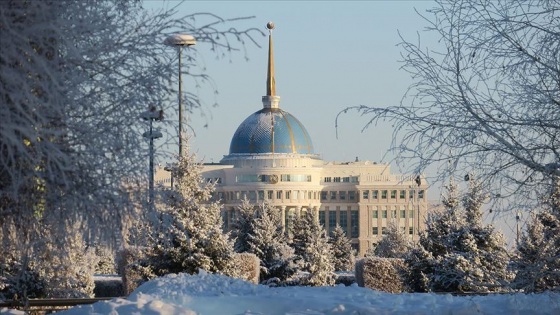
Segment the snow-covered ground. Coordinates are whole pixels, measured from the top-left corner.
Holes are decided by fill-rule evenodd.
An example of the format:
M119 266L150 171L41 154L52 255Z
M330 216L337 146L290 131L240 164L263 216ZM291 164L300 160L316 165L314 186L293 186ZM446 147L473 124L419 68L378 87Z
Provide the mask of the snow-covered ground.
M247 283L243 281L222 276L202 273L198 275L174 274L151 281L142 285L126 299L117 299L74 308L58 314L70 315L77 314L248 314L422 314L560 314L560 294L551 293L530 295L520 294L477 296L458 296L431 294L390 294L359 287L355 285L348 287L342 285L333 287L283 287L275 288Z

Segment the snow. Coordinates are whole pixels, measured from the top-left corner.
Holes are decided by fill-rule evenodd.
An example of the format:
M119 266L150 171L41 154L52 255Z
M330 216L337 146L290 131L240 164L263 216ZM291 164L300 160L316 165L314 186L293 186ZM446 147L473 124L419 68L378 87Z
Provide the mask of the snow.
M530 294L495 294L484 296L453 296L449 294L417 293L392 294L375 291L355 285L347 287L342 285L331 287L271 287L256 285L237 279L202 272L198 275L172 274L145 283L136 290L126 299L118 298L89 305L77 307L57 314L71 315L76 314L224 314L304 314L308 315L329 314L486 314L560 314L560 293Z

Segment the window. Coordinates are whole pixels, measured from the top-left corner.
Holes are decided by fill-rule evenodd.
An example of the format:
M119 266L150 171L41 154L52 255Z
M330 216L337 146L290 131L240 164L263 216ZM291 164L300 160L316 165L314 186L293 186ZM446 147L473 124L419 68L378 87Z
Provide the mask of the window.
M349 191L348 194L349 200L355 200L356 198L356 192L354 191Z
M365 200L369 199L369 190L366 190L362 192L362 199Z
M249 199L252 200L256 200L256 192L254 191L249 191Z
M350 180L352 183L356 183L360 182L358 180L358 176L352 176L351 178L350 176Z
M351 236L352 238L356 238L359 237L359 211L355 210L352 210L351 213Z
M377 235L379 234L379 230L377 226L376 226L372 228L372 233L373 235Z
M320 212L319 210L319 223L323 226L325 226L325 211L321 210Z
M404 190L400 190L400 193L399 198L401 199L405 199L406 197L406 191Z
M273 198L273 192L274 191L271 190L267 191L267 198L270 200L274 199Z
M234 223L236 219L236 215L235 210L231 210L229 211L230 219L230 224Z
M281 200L282 198L282 191L280 190L278 191L276 191L276 199Z
M388 191L386 190L382 190L381 195L381 199L387 199L387 195Z
M342 180L342 182L350 182L350 177L343 177Z
M241 194L241 199L247 199L247 191L242 191Z
M348 235L347 230L348 222L347 213L349 212L345 211L340 211L339 214L339 224L343 230L346 235Z
M291 191L286 191L285 194L285 199L291 199Z
M346 191L339 191L339 196L340 200L346 200Z
M400 217L401 219L406 218L406 210L400 210Z
M334 211L329 211L329 235L330 235L336 226L336 212Z
M391 199L396 199L397 191L398 190L391 190Z
M372 218L377 219L378 217L378 210L373 210L372 213Z
M372 193L372 199L378 199L378 190L373 190Z
M424 199L424 190L420 190L418 193L418 199Z
M254 174L247 174L243 175L237 175L236 178L236 182L240 183L247 182L257 182L259 178L258 175Z
M336 200L336 191L331 191L330 194L330 200Z
M218 199L220 200L224 199L224 193L222 192L218 192Z
M281 174L280 178L282 182L310 182L311 180L311 175L301 174Z
M382 210L382 218L387 218L387 210Z
M260 200L264 200L264 192L265 191L261 190L259 191L258 192L258 199Z
M387 233L387 228L386 227L382 227L382 235L386 235Z
M331 182L332 180L332 178L330 177L324 177L324 180L322 181L327 182Z
M321 191L321 199L322 201L327 200L327 191Z
M409 234L412 235L414 234L414 228L413 227L409 227Z
M409 199L413 199L415 194L414 195L414 190L410 190L409 193Z
M334 177L334 182L341 182L341 178L339 177Z

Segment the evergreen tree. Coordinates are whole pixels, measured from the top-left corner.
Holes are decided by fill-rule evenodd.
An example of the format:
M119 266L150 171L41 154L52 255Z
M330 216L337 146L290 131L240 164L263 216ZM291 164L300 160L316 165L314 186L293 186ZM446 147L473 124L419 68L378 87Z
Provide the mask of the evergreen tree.
M484 201L487 197L481 188L481 184L473 176L469 176L468 190L462 201L464 209L462 215L463 219L458 221L453 227L447 237L447 253L439 256L434 255L438 262L434 271L432 287L437 291L454 291L479 292L503 290L507 285L512 275L508 272L509 256L505 246L505 242L502 234L494 230L492 225L483 225L481 210Z
M235 239L235 243L234 247L236 252L241 253L245 252L249 252L251 249L249 242L249 235L253 234L253 223L255 219L257 210L256 212L255 206L250 203L246 198L238 208L238 212L234 223L232 227L232 235Z
M93 250L88 250L80 233L80 224L74 224L66 228L66 238L62 240L50 239L45 242L37 251L38 260L33 263L33 267L43 280L45 284L45 297L54 298L84 298L93 297L94 283L93 277L95 266L95 255Z
M558 178L555 178L555 182L552 186L551 190L548 195L543 201L544 208L540 213L532 215L531 221L527 225L527 230L523 235L517 247L517 256L515 260L515 266L517 270L516 278L513 283L514 288L521 289L527 292L542 292L548 290L560 290L560 284L560 184Z
M486 198L479 182L469 175L469 189L461 201L458 194L457 186L452 182L447 186L447 195L443 197L444 210L431 214L427 222L427 228L420 238L420 248L413 250L407 255L406 260L410 267L409 280L415 290L424 291L429 290L451 292L460 291L481 292L502 290L507 284L511 277L508 270L509 256L505 247L505 242L502 234L494 230L492 225L485 226L482 222L481 206Z
M177 181L177 185L168 200L168 204L163 212L171 219L170 226L166 227L166 233L161 232L157 235L153 249L149 256L149 263L154 269L155 275L162 275L168 273L184 272L193 274L202 269L209 272L229 274L236 272L232 268L233 248L233 243L228 234L223 232L220 205L216 202L209 201L213 190L213 185L204 181L200 174L201 166L195 159L195 155L187 154L180 159L179 163L172 171L172 175Z
M253 234L249 234L248 241L252 253L256 254L260 260L261 266L261 281L265 281L274 278L276 278L283 282L287 280L295 274L299 268L297 261L298 261L293 249L287 243L287 239L282 227L282 223L279 210L267 204L265 204L259 211L257 218L253 222Z
M309 276L304 279L303 283L309 285L318 286L333 285L335 280L334 273L333 253L324 228L319 224L317 214L313 211L306 211L299 217L294 220L293 241L292 246L294 247L295 253L303 259L303 271L309 272Z
M342 228L338 224L333 231L329 241L331 245L332 251L333 256L332 257L333 262L335 271L348 271L354 269L354 260L355 254L352 248L351 244L351 240L347 238L346 234Z
M381 240L377 245L374 250L374 255L376 256L388 258L404 258L405 256L412 247L411 241L405 233L401 231L395 222L390 222L387 227L387 233Z

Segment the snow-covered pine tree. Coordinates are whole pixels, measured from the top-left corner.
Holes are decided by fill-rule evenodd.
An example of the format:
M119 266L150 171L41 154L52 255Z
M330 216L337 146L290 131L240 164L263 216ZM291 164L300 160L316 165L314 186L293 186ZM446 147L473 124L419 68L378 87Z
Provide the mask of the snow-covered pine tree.
M113 250L107 246L99 244L94 246L95 262L95 273L98 274L109 275L116 274L115 254Z
M196 273L201 269L214 273L221 273L229 275L234 275L232 260L234 254L233 243L228 234L223 232L223 225L220 205L216 202L210 200L213 190L213 184L205 182L201 175L201 164L196 161L195 155L186 152L180 160L177 166L172 169L172 176L178 181L175 189L167 199L169 203L163 207L164 214L171 219L170 226L165 227L167 233L158 233L152 250L149 254L149 263L156 275L171 273L185 272L191 274Z
M511 278L511 274L508 269L510 259L503 235L494 229L493 225L483 225L481 210L484 201L487 197L483 190L480 182L470 174L468 184L468 190L462 200L464 220L457 221L464 224L456 224L451 230L447 237L447 254L438 256L434 255L438 262L434 271L432 287L437 291L451 291L474 292L498 291L506 289Z
M282 223L279 210L268 204L259 209L258 217L253 222L253 234L250 234L248 240L251 248L251 252L257 255L261 262L261 274L260 278L261 282L265 282L270 279L277 278L281 282L288 280L299 270L298 259L294 252L293 248L288 245L286 236L283 230Z
M349 271L354 269L355 253L351 245L351 241L343 230L338 224L333 231L329 239L329 243L331 244L332 252L333 255L332 258L335 270L336 271Z
M435 267L439 264L439 260L451 250L450 242L450 238L457 225L464 221L461 216L460 201L459 193L457 185L452 178L449 183L444 186L445 192L442 196L442 201L443 209L437 210L429 213L426 222L426 229L420 235L419 246L411 250L405 257L405 261L408 267L407 281L410 285L410 289L415 292L427 292L433 289L434 274Z
M236 219L233 225L231 233L233 238L235 239L235 243L234 248L237 253L250 252L251 248L249 242L249 235L253 235L253 223L256 217L257 210L256 210L254 205L249 202L246 198L238 208Z
M81 227L79 223L66 227L67 233L67 237L61 241L53 238L46 240L42 247L37 248L37 256L38 260L33 263L33 266L45 283L45 296L51 298L80 298L93 297L94 293L94 282L93 277L96 259L93 249L88 250L84 241L80 233Z
M332 257L333 253L325 230L318 220L317 214L313 211L305 211L299 217L294 220L293 236L292 243L295 253L303 259L303 266L302 270L310 273L303 281L303 284L315 286L320 286L333 285L335 281L334 269L334 265Z
M424 291L428 290L449 292L462 291L480 292L504 290L512 276L508 270L509 256L505 246L503 235L495 230L492 225L484 225L482 221L481 208L486 197L479 183L473 176L469 176L469 189L461 201L459 197L457 186L452 180L446 187L448 193L442 198L444 207L442 211L432 213L428 219L426 231L421 235L419 244L420 248L413 249L406 257L406 261L409 267L409 281L413 290Z
M377 245L374 250L374 254L379 257L390 258L404 258L408 252L409 252L413 245L410 239L404 232L405 231L400 230L396 222L390 221L387 227L387 232L380 241Z
M517 273L512 286L517 289L521 289L527 292L542 292L548 290L560 290L560 179L556 178L547 197L543 198L543 209L538 213L533 214L527 225L527 229L524 233L517 247L517 251L515 259L515 266Z
M445 193L442 197L442 201L443 209L429 214L426 223L426 232L420 235L420 244L436 258L445 255L448 251L450 247L449 240L450 235L452 234L456 227L464 224L464 218L461 207L461 202L457 185L452 178L449 184L445 186Z

